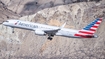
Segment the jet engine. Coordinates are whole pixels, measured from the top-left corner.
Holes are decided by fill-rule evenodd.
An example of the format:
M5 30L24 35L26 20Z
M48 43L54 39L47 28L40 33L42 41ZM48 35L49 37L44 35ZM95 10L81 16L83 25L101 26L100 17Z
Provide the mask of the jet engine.
M40 30L35 30L35 34L37 35L41 35L42 36L46 34L44 31Z

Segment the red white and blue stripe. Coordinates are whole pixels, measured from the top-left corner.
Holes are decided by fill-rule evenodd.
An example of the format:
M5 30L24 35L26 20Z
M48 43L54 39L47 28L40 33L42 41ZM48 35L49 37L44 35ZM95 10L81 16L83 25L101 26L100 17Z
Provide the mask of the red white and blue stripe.
M102 21L102 18L98 18L92 22L85 27L81 30L79 30L79 33L75 34L75 36L79 36L83 37L88 35L93 36L99 26Z

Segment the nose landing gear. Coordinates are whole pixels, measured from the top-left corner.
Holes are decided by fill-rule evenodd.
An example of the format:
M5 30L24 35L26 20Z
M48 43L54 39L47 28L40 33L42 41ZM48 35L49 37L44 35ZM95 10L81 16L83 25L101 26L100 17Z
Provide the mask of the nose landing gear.
M12 28L12 33L14 33L14 28Z

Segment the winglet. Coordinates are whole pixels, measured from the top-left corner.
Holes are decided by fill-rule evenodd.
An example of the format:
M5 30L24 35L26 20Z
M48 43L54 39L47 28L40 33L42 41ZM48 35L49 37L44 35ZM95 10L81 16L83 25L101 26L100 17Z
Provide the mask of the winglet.
M64 28L65 24L66 26L66 21L60 28L59 26L59 30L63 28Z

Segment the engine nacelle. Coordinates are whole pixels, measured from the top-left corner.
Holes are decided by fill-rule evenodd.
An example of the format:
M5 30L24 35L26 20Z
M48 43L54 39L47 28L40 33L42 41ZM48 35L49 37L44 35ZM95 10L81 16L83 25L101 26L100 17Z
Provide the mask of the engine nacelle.
M44 31L40 30L35 30L35 34L37 35L41 35L42 36L46 34Z

